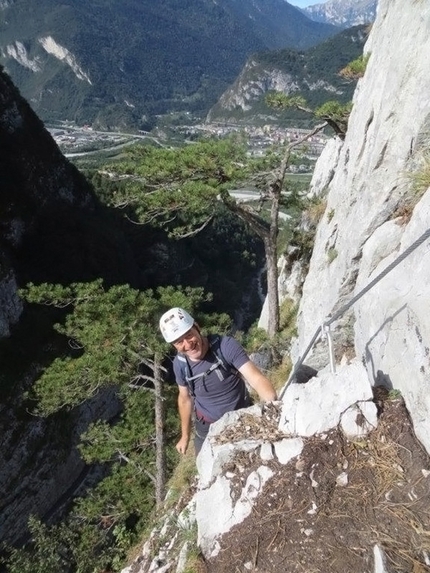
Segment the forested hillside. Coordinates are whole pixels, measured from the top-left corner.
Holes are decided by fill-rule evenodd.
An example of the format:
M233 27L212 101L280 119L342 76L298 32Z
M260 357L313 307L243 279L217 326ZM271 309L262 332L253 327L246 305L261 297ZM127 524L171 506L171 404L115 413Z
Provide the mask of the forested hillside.
M343 76L340 72L352 61L360 57L369 31L368 26L358 26L343 31L305 51L287 49L261 52L250 57L238 78L221 97L215 106L210 111L208 117L210 121L228 118L244 119L250 122L258 122L260 117L279 122L280 116L274 117L265 102L265 95L272 90L282 91L286 94L303 97L311 108L320 106L330 99L345 103L351 100L356 84L357 78ZM289 121L305 117L296 111L288 110L282 114L282 119Z
M336 28L313 22L283 0L260 0L256 3L233 0L217 3L207 0L184 0L179 4L172 0L125 0L120 3L109 0L87 2L80 0L59 4L51 0L45 0L35 3L30 0L16 0L1 4L0 61L43 120L69 119L81 124L87 122L106 128L130 126L143 129L151 125L154 115L178 109L201 113L207 110L234 79L250 54L261 50L288 47L303 48L317 43L335 32Z

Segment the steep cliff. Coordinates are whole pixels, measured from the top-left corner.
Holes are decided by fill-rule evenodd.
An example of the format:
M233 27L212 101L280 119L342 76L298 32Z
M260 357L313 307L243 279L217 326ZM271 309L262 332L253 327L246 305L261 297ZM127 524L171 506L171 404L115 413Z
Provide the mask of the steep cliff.
M318 228L309 272L304 284L299 316L299 337L295 355L301 354L317 328L328 316L359 292L428 229L430 198L425 177L419 190L414 182L428 167L430 101L428 52L430 48L430 7L421 1L380 0L376 21L364 49L369 58L366 74L357 87L346 139L329 159L325 154L317 166L313 193L324 193L323 185L329 180L323 174L334 173L328 187L326 211ZM384 383L400 390L411 413L417 434L429 450L430 444L428 392L430 328L426 304L430 297L429 242L426 241L360 299L345 316L333 325L339 358L349 349L365 362L371 383ZM328 355L314 352L313 359L318 367L328 363Z
M9 326L17 321L22 307L16 297L16 285L23 286L28 281L50 281L81 280L110 275L111 279L122 277L132 281L136 271L130 258L123 262L127 250L126 245L120 258L107 250L109 230L107 223L103 221L102 210L89 184L73 165L66 160L41 122L6 74L0 70L0 177L1 181L0 204L1 209L0 228L2 239L0 251L0 298L3 302L0 309L0 338L9 334ZM111 238L112 248L120 237Z
M16 271L17 255L27 236L34 228L39 218L53 203L69 205L90 205L92 201L89 191L83 183L78 183L78 173L67 164L52 139L6 75L1 72L0 79L0 176L2 183L0 202L2 214L0 225L0 231L2 235L2 246L0 252L0 298L2 302L0 309L0 338L9 334L9 327L18 321L22 306L16 295Z

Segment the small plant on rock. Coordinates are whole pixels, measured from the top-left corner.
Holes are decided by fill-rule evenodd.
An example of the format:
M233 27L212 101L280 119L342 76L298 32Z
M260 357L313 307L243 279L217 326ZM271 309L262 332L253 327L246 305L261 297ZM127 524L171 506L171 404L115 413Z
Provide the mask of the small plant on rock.
M418 159L417 169L409 174L409 177L412 183L412 191L415 198L420 199L430 186L430 150L428 149L421 153L421 155Z
M347 79L352 80L356 80L364 76L368 62L370 57L370 53L366 54L367 55L362 55L358 58L352 61L339 72L339 75Z
M306 207L306 215L312 223L313 225L317 225L322 218L326 209L327 205L327 200L319 197L311 199Z
M398 389L393 389L389 391L388 395L388 399L393 400L395 400L401 398L401 391Z

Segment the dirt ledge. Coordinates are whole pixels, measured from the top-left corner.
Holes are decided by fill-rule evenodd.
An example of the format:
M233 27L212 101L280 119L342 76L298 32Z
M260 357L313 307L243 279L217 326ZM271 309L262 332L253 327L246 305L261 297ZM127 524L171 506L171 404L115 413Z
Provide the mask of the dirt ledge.
M377 543L386 553L388 570L393 573L419 573L430 572L430 458L415 436L409 416L402 399L383 402L378 428L365 439L349 442L337 428L326 434L305 439L305 445L301 456L285 466L273 461L267 462L276 473L266 484L249 517L226 534L220 539L221 551L216 557L201 564L201 570L210 573L243 573L247 572L274 573L360 573L373 571L373 548ZM246 475L262 464L255 455L241 461L242 466L246 463Z

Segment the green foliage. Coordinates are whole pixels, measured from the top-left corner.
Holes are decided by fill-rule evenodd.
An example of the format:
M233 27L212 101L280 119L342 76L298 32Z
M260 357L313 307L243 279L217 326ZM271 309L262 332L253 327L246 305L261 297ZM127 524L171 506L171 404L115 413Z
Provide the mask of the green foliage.
M129 235L136 258L141 264L148 286L163 285L178 285L201 286L214 293L212 303L206 306L206 310L228 312L232 317L243 301L243 293L247 291L257 268L262 264L263 250L262 242L236 215L232 213L218 200L213 200L214 190L209 190L205 201L198 202L190 195L190 209L184 202L175 219L163 225L162 214L148 225L130 225L128 219L136 220L136 215L133 206L125 206L118 214L126 231ZM117 198L126 194L125 181L120 179L115 180L98 172L91 177L97 194L105 204L114 205ZM200 223L212 213L213 217L205 228L197 234L179 241L169 240L166 235L169 231L172 235L181 227L193 228L193 222L197 222L197 210L201 215ZM131 149L127 159L130 172L141 169L138 152L136 161L131 161ZM116 167L111 163L99 168L104 172L109 172ZM136 204L144 190L143 183L135 197ZM163 191L153 191L160 199L167 196ZM160 154L149 152L149 157L155 161ZM175 150L169 150L169 157L175 154ZM197 202L195 211L193 206Z
M104 389L114 386L122 403L122 411L114 420L95 420L81 437L80 452L86 463L104 465L104 478L91 489L91 494L76 500L65 521L58 525L48 527L33 518L29 525L33 541L21 550L10 548L8 562L11 572L28 571L54 573L55 569L79 573L89 573L114 566L119 567L128 549L145 526L146 521L154 506L154 484L156 471L154 403L155 399L152 366L156 355L167 355L171 348L162 339L158 329L158 317L170 306L184 306L199 319L198 306L211 298L200 289L161 287L156 290L138 291L127 285L118 285L106 289L100 279L91 283L76 283L66 287L59 285L30 285L20 293L30 302L71 310L55 329L68 338L73 349L72 355L59 357L46 367L34 387L32 395L38 400L37 411L45 417L65 407L71 408ZM166 386L163 399L168 407L165 422L168 449L167 472L171 472L176 459L171 444L176 434L177 425L174 387ZM221 331L230 327L230 319L223 314L219 317L208 315L202 323L208 330L215 329L218 317Z
M305 200L303 207L307 218L312 226L312 227L316 227L316 226L322 218L325 212L327 206L327 202L325 196L318 195L320 196L313 196L310 198Z
M184 491L191 487L195 480L197 474L196 459L193 448L189 448L184 456L182 455L173 472L168 483L168 488L169 494L166 500L168 508L174 506Z
M301 227L293 229L292 237L289 244L293 247L298 247L298 252L296 256L301 259L305 262L310 262L313 250L315 238L316 227L312 226L311 228L307 229Z
M125 160L108 166L105 170L109 172L109 178L121 182L106 199L111 205L123 208L129 217L143 223L150 223L170 230L171 235L178 237L192 233L213 216L218 202L217 197L222 190L245 177L246 150L242 141L235 138L230 139L202 141L196 144L176 149L158 149L145 146L137 146L130 149Z
M280 305L280 328L275 339L270 339L265 329L258 327L256 323L243 336L242 342L249 353L257 352L265 348L270 348L274 346L280 346L284 347L296 334L296 329L297 305L289 298L285 298Z
M346 131L348 119L352 108L352 103L350 102L343 104L338 101L333 100L327 101L319 107L312 109L306 102L302 96L291 96L278 92L271 92L266 97L266 101L269 106L275 109L280 110L288 108L294 108L303 111L317 119L321 119L327 122L329 126L333 128L338 135L344 135Z
M237 220L243 213L228 191L244 185L261 169L262 160L253 160L247 157L243 136L237 136L232 138L206 140L177 149L159 149L137 146L129 149L125 160L108 165L103 169L108 184L114 182L114 186L104 191L103 198L110 205L122 208L129 219L163 229L172 237L183 239L193 237L210 227L210 232L196 239L193 249L199 252L199 260L207 261L206 270L210 273L204 277L211 289L215 291L215 285L220 284L222 294L233 314L241 301L242 291L237 287L242 284L246 289L247 278L232 259L233 252L243 244L241 266L247 266L249 274L255 271L256 262L262 250L262 245L244 233L244 223L238 225ZM263 217L258 214L250 219L241 217L261 241L261 236L251 223L257 220L261 227L268 227ZM218 244L213 243L214 235L220 237L221 233L233 248L221 251ZM274 156L264 162L267 167ZM292 194L288 199L291 203L296 194ZM225 298L231 291L232 297ZM198 276L199 285L203 279Z
M58 525L47 526L32 515L29 519L29 528L31 535L31 542L21 549L4 546L7 556L3 559L9 573L56 573L60 571L64 573L93 573L107 569L114 563L120 564L119 555L124 558L126 546L132 541L125 541L127 534L125 530L119 526L110 529L108 525L103 528L96 527L79 519L73 519L66 523L62 523ZM121 554L117 551L121 547Z
M103 387L120 386L130 382L135 376L143 359L157 352L166 352L167 348L161 341L158 331L158 320L163 308L179 305L192 309L205 298L201 289L185 289L161 288L156 292L135 290L126 285L120 285L105 289L101 279L90 283L75 283L68 287L44 284L39 286L31 285L21 292L28 302L64 307L73 304L74 312L67 315L64 324L57 324L55 328L60 333L68 337L75 355L56 358L35 384L34 392L38 401L38 412L46 416L65 406L75 406L95 394Z
M119 422L113 425L106 421L99 420L90 425L88 429L82 436L82 442L79 448L82 457L87 464L98 462L110 462L120 459L122 453L127 451L129 460L132 453L137 458L151 447L154 422L153 400L150 392L139 391L137 392L127 392L124 401L124 409Z
M202 563L204 563L204 559L202 556L201 550L197 544L197 528L195 527L188 532L187 560L182 573L197 573L202 570Z
M361 55L357 58L352 61L339 72L340 75L348 79L356 80L364 76L368 62L370 57L370 53L365 55Z
M72 558L70 554L64 550L65 541L70 539L74 535L70 532L65 535L65 530L63 526L48 528L43 525L39 520L32 516L29 520L29 528L32 538L32 551L9 548L9 556L6 561L8 565L8 571L11 573L54 573L58 571L69 571L72 564ZM61 546L62 551L59 551Z
M342 105L339 101L331 100L326 102L321 106L315 110L315 117L326 120L329 120L338 124L338 125L345 126L346 131L346 126L352 107L352 103L350 102Z
M285 297L280 306L280 337L285 340L289 341L295 336L297 336L297 329L296 322L298 309L298 305L294 301L288 297Z
M248 331L243 337L242 343L248 352L249 353L257 352L264 348L268 348L268 347L271 342L265 329L258 327L256 322Z
M388 395L388 399L393 400L394 400L398 399L402 397L401 391L398 389L393 389L389 391Z
M302 108L306 108L306 101L303 96L290 96L284 93L280 92L269 92L266 96L266 102L268 106L278 110L288 108L294 108L298 109Z

